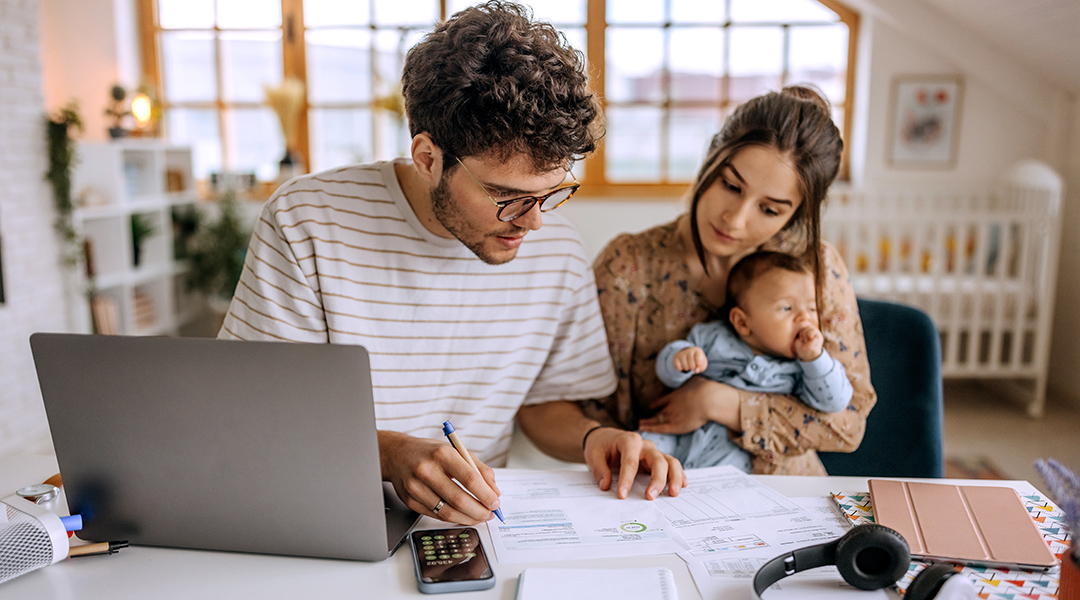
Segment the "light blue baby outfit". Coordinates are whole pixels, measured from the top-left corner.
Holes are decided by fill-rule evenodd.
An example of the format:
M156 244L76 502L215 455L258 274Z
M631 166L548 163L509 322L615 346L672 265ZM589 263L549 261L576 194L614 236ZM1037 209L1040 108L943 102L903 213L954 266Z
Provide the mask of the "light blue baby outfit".
M721 320L695 325L686 340L680 340L667 344L660 353L656 363L657 375L666 386L675 389L687 382L694 374L676 370L671 361L679 350L696 346L704 349L709 365L700 375L712 380L750 391L791 394L810 407L825 412L837 412L845 409L851 400L853 389L842 364L824 350L816 360L807 362L756 354L735 332L729 324ZM654 441L660 450L680 460L686 469L730 464L749 473L752 469L751 454L734 443L730 438L728 428L711 421L695 431L683 434L662 434L642 432L642 438Z

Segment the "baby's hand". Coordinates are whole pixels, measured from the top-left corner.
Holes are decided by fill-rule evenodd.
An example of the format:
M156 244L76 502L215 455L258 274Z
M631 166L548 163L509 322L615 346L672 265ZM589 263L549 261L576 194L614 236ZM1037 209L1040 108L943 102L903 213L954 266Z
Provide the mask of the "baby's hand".
M813 361L822 355L823 335L816 327L807 327L798 332L793 345L794 353L799 360L806 362Z
M673 358L673 365L676 370L683 372L692 372L696 374L703 372L707 366L707 359L703 350L698 347L691 347L678 351Z

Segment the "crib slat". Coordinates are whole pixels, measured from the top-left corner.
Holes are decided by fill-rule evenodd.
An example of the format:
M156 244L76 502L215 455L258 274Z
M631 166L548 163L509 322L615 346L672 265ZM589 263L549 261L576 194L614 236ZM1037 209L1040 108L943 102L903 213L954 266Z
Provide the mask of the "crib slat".
M980 291L980 295L991 296L991 289L999 290L995 294L988 363L990 367L1009 368L1019 366L1019 362L1013 360L1016 356L1016 328L1006 326L1007 308L1011 305L1015 308L1018 300L1008 282L1007 256L1011 248L1012 228L1014 221L1010 219L1000 219L983 225L983 235L987 236L986 254L978 259L977 268L984 271L993 284L984 292ZM1010 337L1009 358L1005 361L1004 348L1006 333Z

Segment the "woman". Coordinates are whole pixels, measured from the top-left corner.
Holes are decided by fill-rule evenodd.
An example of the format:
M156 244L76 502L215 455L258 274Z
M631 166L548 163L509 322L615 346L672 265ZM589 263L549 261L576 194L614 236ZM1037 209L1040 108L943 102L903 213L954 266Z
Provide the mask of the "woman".
M820 209L838 171L842 147L839 131L832 122L827 102L808 87L791 87L753 99L739 107L716 136L693 187L689 212L670 223L636 234L624 234L611 241L595 260L594 269L610 348L620 382L612 397L585 405L586 412L599 420L624 428L663 433L689 433L711 420L729 428L736 443L753 455L754 473L826 475L815 451L851 451L858 447L864 431L866 417L875 402L856 301L843 262L836 249L820 240ZM746 391L697 377L673 392L664 387L655 373L656 356L667 342L685 337L693 325L712 318L723 303L726 279L731 266L743 257L762 248L803 255L815 266L820 326L828 352L843 364L855 391L847 410L831 414L815 411L790 396Z

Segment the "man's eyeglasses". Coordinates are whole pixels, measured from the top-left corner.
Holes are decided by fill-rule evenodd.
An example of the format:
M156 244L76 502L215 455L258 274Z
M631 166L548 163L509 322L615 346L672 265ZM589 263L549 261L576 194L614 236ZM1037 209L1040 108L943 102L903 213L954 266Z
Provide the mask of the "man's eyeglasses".
M546 212L556 209L564 203L579 189L580 185L572 172L568 171L575 183L557 189L543 196L527 196L501 201L497 201L488 194L486 186L477 179L458 157L454 157L457 161L480 187L488 197L498 208L497 217L500 221L507 222L519 218L528 212L535 204L539 203L541 212Z

